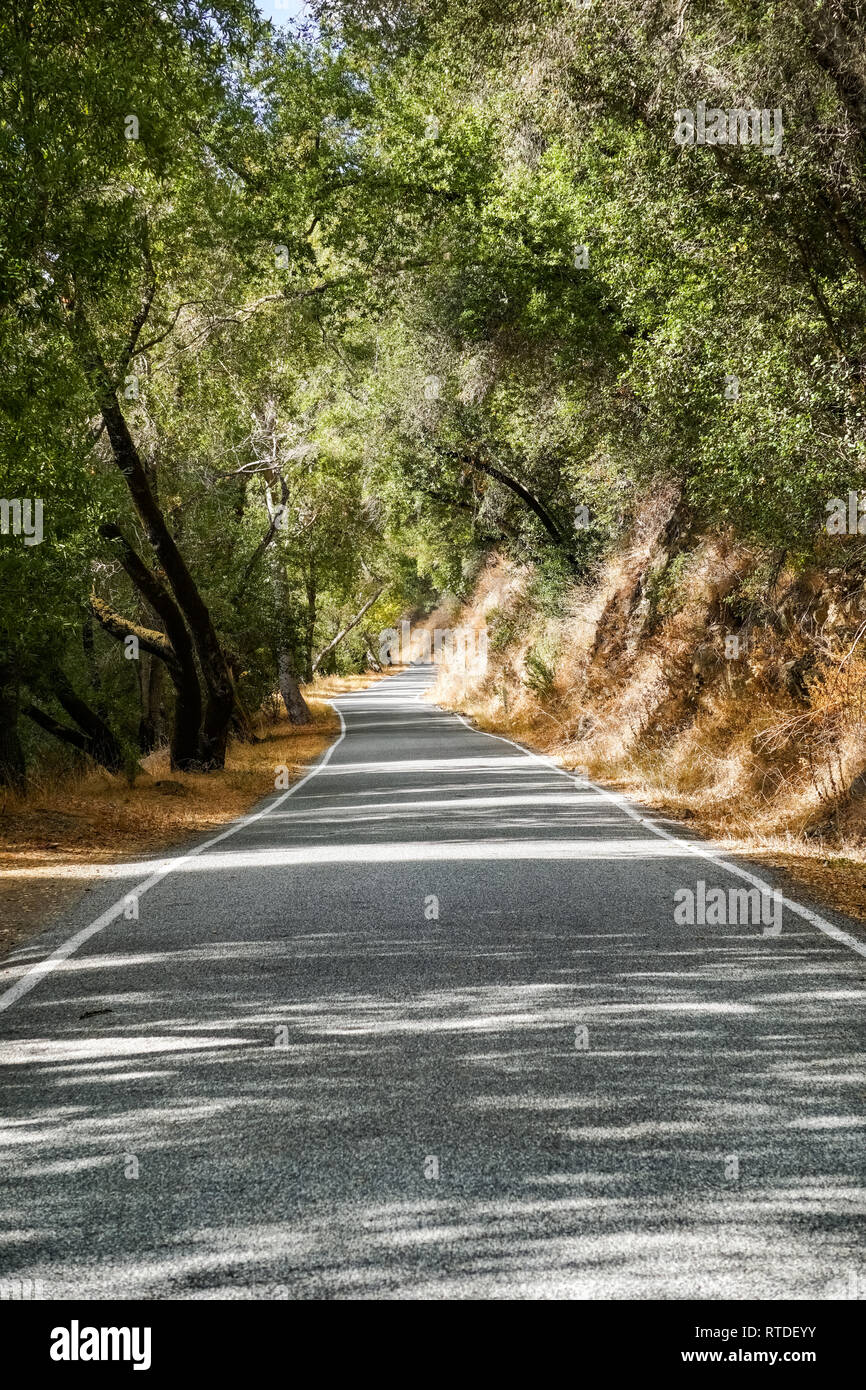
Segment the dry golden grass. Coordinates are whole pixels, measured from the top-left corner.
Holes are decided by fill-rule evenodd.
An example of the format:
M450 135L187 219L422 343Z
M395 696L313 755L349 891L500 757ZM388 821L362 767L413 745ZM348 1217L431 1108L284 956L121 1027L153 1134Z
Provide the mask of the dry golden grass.
M145 772L132 787L120 778L95 770L58 784L35 784L26 797L0 797L0 956L84 892L87 880L49 877L34 879L16 877L22 869L107 862L168 848L233 820L274 789L275 768L286 765L292 783L321 755L339 732L339 719L326 701L336 695L363 688L380 678L373 675L320 678L304 691L315 723L295 728L284 716L273 721L263 717L256 722L257 743L230 742L224 771L207 774L171 772L167 750L157 752L143 761Z
M787 644L771 632L757 633L742 664L721 661L710 678L698 680L692 666L697 649L722 639L713 609L755 560L717 537L703 543L680 577L670 613L647 634L642 628L637 584L653 554L645 533L634 547L609 559L596 584L574 590L566 618L542 620L522 603L528 573L498 560L487 566L459 622L479 627L494 613L490 663L484 676L474 680L441 663L433 700L469 715L482 730L503 734L681 821L688 822L729 850L768 860L838 910L866 919L866 799L850 805L843 792L864 763L864 700L866 669L855 652L840 669L839 659L819 664L811 678L808 708L794 703L775 678L783 660L799 654L796 632ZM542 698L527 687L524 663L528 649L539 646L555 652L555 683ZM497 651L494 620L504 614L517 623L512 639Z

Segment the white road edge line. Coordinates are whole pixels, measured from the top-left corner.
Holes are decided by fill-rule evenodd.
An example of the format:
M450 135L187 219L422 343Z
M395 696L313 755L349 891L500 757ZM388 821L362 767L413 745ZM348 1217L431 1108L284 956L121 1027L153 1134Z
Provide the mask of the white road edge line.
M0 1012L5 1011L38 984L40 980L77 951L81 945L101 931L120 915L130 898L138 899L174 870L244 828L274 811L325 767L346 734L346 724L341 711L332 701L328 701L339 717L341 729L340 735L306 774L285 792L261 810L236 820L224 831L171 862L115 902L95 920L77 932L45 959L35 965L0 996ZM4 968L14 962L14 954L3 963Z
M330 701L340 720L341 734L308 773L284 793L260 811L237 820L224 831L176 859L120 898L88 926L78 931L44 960L31 967L18 981L0 996L0 1012L5 1011L37 985L42 978L71 956L89 939L97 934L118 917L131 897L139 898L178 867L275 810L326 766L334 752L346 736L347 728L342 711ZM556 765L550 758L537 753L506 737L475 728L466 718L455 711L447 711L472 732L509 744L530 760L537 762L570 781L576 787L591 790L617 807L632 819L657 835L682 847L686 852L712 863L723 871L743 879L762 891L774 893L772 885L707 849L690 843L665 831L631 807L625 797L601 788L586 778L574 775ZM831 938L866 958L866 945L799 903L780 895L783 905ZM14 963L14 955L4 962L4 966ZM422 703L420 694L413 697L413 702Z
M473 732L505 742L518 749L526 756L565 777L579 789L589 789L621 810L632 819L658 836L683 847L688 853L704 859L726 872L742 879L764 892L775 893L773 886L715 852L684 840L662 829L650 819L639 814L622 795L599 787L587 778L575 775L558 766L549 758L526 748L507 737L476 728L461 715L452 711L457 719ZM866 958L866 944L801 904L780 894L779 898L783 907L803 918L826 935Z

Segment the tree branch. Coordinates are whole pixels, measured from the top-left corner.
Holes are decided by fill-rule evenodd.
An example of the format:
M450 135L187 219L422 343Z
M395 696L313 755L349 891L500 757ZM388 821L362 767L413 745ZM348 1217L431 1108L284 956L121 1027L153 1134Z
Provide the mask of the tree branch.
M110 635L122 643L130 635L136 636L140 648L163 661L179 676L180 667L170 643L164 634L126 619L110 607L106 602L95 595L91 595L89 606L94 616Z
M368 599L360 610L352 619L322 650L313 662L312 671L315 674L324 658L354 629L368 610L377 600L388 586L383 584L372 597Z
M22 713L47 732L62 741L89 755L89 740L83 733L65 726L43 711L33 703L29 703L22 708Z
M99 527L100 534L104 539L116 542L121 565L137 589L163 621L167 637L179 666L194 673L193 643L178 606L157 575L152 572L127 540L117 525L109 523Z
M463 464L491 476L516 494L538 518L554 544L561 549L565 549L565 539L546 507L525 487L500 468L475 455L471 456L463 455L451 450L439 450Z
M148 220L146 213L142 217L142 255L146 276L139 308L133 318L126 347L119 362L121 376L136 354L136 346L142 330L149 316L156 291L156 277L151 257Z

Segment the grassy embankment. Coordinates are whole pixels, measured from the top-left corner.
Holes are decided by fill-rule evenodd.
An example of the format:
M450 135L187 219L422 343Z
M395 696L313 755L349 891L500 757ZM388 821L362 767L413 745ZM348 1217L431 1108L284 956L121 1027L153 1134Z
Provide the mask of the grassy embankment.
M866 763L866 660L861 654L866 604L865 578L853 569L775 571L766 556L724 537L690 536L675 549L664 545L666 513L662 505L590 580L575 584L550 605L533 568L490 558L463 609L443 608L427 625L487 627L490 652L486 673L472 675L444 661L433 698L470 716L483 729L504 734L699 830L719 844L781 869L813 899L866 921L866 795L853 784ZM740 656L726 658L726 637L740 634Z

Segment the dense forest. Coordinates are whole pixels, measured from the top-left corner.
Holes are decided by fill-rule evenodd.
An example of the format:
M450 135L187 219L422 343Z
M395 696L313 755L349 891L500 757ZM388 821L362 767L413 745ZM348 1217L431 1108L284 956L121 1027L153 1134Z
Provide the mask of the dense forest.
M248 736L254 714L279 689L293 723L309 718L302 688L319 671L360 671L375 663L382 630L470 598L494 561L521 578L521 611L567 624L570 601L651 528L644 568L628 599L646 641L662 629L710 542L738 559L727 584L715 584L685 646L691 680L697 631L748 638L776 645L777 675L761 670L755 698L786 701L800 743L859 707L864 563L860 498L866 460L866 7L858 0L537 0L405 0L314 4L309 22L277 28L245 0L8 0L0 25L0 784L20 792L51 749L129 777L146 754L168 743L178 772L223 767L228 740ZM524 645L521 684L540 702L556 696L557 650ZM518 616L488 609L493 652L508 648ZM611 670L634 649L610 645L611 613L593 652ZM858 775L856 741L838 770L846 794ZM699 656L693 679L706 684L713 662Z

